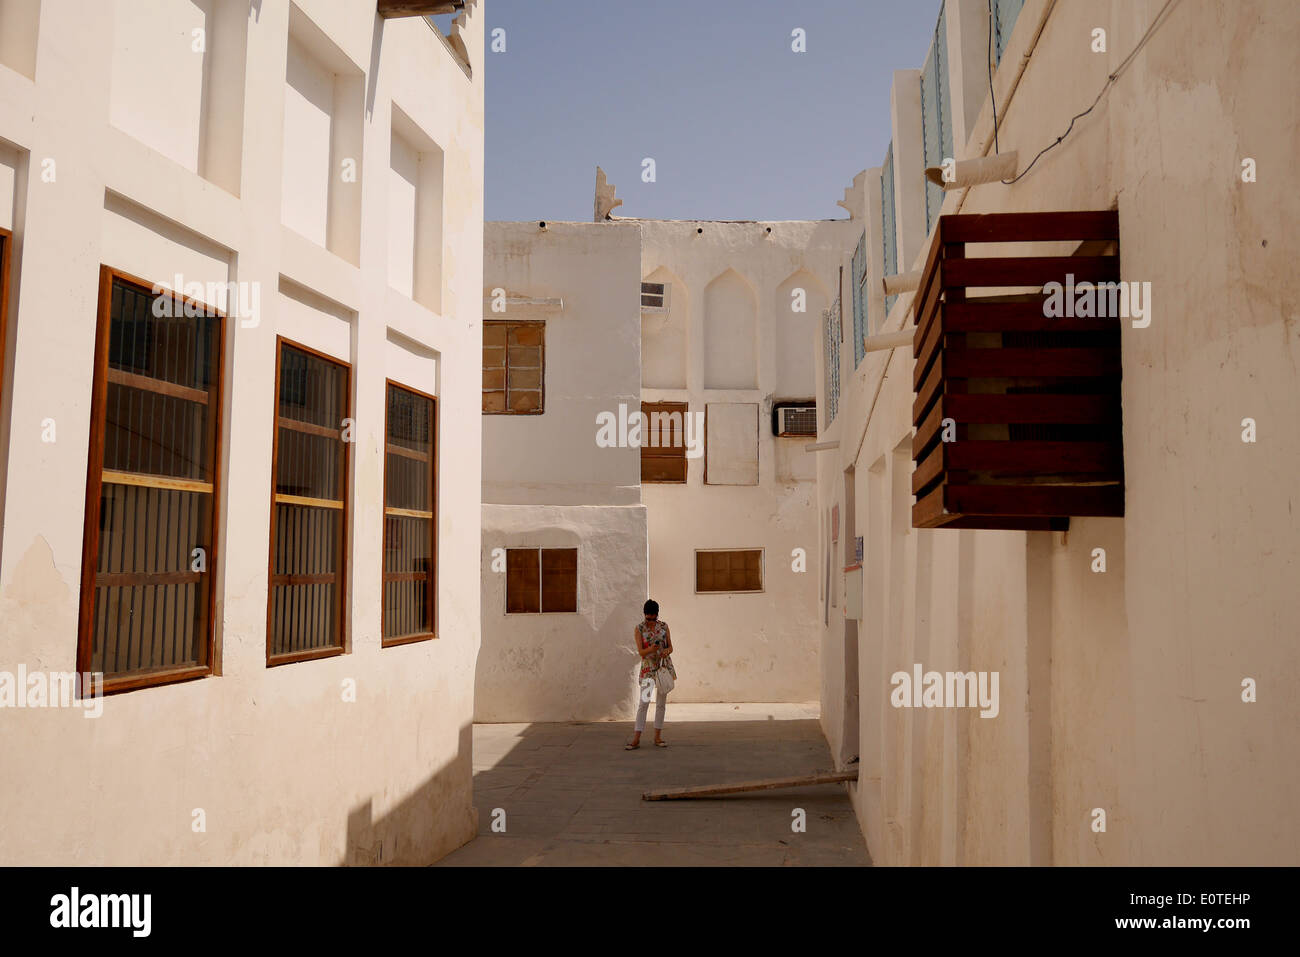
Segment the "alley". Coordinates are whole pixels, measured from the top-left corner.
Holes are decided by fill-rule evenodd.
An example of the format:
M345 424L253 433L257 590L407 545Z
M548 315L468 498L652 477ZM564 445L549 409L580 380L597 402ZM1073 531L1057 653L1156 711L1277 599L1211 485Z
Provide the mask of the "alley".
M778 777L829 769L832 761L819 726L815 704L687 704L670 706L664 736L668 749L654 749L649 730L639 751L623 751L631 722L480 724L474 726L474 801L480 814L478 838L438 862L440 866L493 865L869 865L870 858L843 785L836 784L689 801L644 802L640 796L646 789ZM806 832L792 831L796 807L806 812ZM496 808L505 811L505 833L492 832Z

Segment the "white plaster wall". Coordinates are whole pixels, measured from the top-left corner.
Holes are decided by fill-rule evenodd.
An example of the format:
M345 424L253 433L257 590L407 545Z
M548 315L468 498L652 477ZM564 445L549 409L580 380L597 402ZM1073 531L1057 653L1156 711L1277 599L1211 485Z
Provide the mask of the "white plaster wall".
M679 278L690 298L686 304L690 325L686 389L642 389L645 400L688 401L691 411L702 413L708 403L755 404L758 412L758 485L705 486L703 458L690 460L686 485L646 484L641 492L650 514L650 590L673 629L679 680L674 696L682 701L807 701L819 694L818 561L819 540L813 476L816 455L803 450L809 439L778 439L771 435L771 409L774 399L811 397L817 391L806 349L787 354L777 327L790 322L809 331L816 321L791 312L790 289L798 282L808 282L811 300L833 298L841 250L855 240L860 229L853 221L742 223L638 220L643 231L643 277L657 276L662 269ZM725 286L744 294L754 308L752 364L755 389L707 389L706 328L708 290ZM758 548L764 549L765 591L754 594L695 594L694 550ZM807 557L806 571L795 571L797 548ZM749 348L743 340L734 346L742 355Z
M841 445L818 463L820 509L841 500L845 465L870 474L857 532L867 536L867 639L860 660L862 776L850 791L877 863L1224 865L1295 864L1300 858L1300 827L1291 811L1300 797L1300 748L1289 730L1300 723L1300 662L1291 625L1300 613L1294 581L1300 558L1300 521L1289 504L1300 441L1290 423L1297 407L1296 239L1281 225L1296 220L1297 196L1277 178L1241 183L1241 158L1254 157L1262 170L1296 153L1295 106L1268 93L1275 78L1295 71L1299 14L1287 3L1249 2L1228 7L1181 5L1154 34L1096 111L1015 187L988 186L946 196L944 213L1120 208L1122 279L1152 282L1154 313L1149 329L1123 328L1126 515L1121 519L1072 519L1069 534L909 529L900 551L891 531L911 506L890 497L896 444L910 434L912 359L907 350L870 354L855 374L847 358L838 419L821 438ZM1007 92L1047 4L1029 0L995 79L1001 150L1018 149L1023 165L1086 105L1158 13L1160 3L1055 4L1011 100ZM889 672L917 661L934 670L999 670L1000 716L896 710L888 706ZM980 155L993 134L985 75L954 58L953 70L984 105L960 156ZM834 748L843 692L829 672L823 679L823 724ZM1105 26L1110 52L1094 55L1078 40ZM832 609L822 648L829 658L844 640ZM1262 423L1258 444L1240 442L1242 417ZM1242 678L1260 681L1258 703L1241 702ZM901 326L910 296L903 295L884 330ZM919 210L922 194L901 189L899 204ZM1089 828L1097 806L1108 812L1104 834ZM1097 547L1107 550L1107 572L1090 570ZM924 242L899 269L920 267ZM872 605L884 597L883 620L872 626Z
M213 28L215 0L133 0L114 4L110 109L111 123L193 172L199 172L203 130L206 119L205 88L211 75L207 32Z
M640 659L634 648L633 628L641 620L647 585L646 510L643 505L607 506L483 505L482 608L484 638L477 665L475 719L482 722L582 721L632 717L637 705L637 677ZM576 547L578 551L578 611L574 613L506 614L504 558L494 564L494 550L517 547Z
M479 643L480 442L483 108L481 10L472 11L465 32L475 70L471 80L427 24L417 19L381 22L367 6L303 0L300 11L355 62L370 64L372 43L379 49L372 110L358 116L358 144L372 157L357 185L357 264L281 228L288 4L262 3L255 18L240 1L248 70L237 197L110 125L113 58L114 5L42 3L36 64L58 64L32 81L0 68L0 137L32 157L57 157L57 182L20 177L14 217L23 255L15 276L9 439L3 479L4 534L0 542L0 670L74 668L98 268L108 262L168 282L178 270L260 284L262 311L254 327L228 323L221 534L216 555L219 674L194 681L111 696L97 721L59 709L6 710L0 721L0 764L41 771L18 774L0 791L0 818L24 824L0 831L0 860L22 864L247 864L428 863L475 834L470 755L474 665ZM265 647L273 379L276 334L288 334L352 362L357 442L353 462L347 655L267 669ZM379 632L385 375L394 375L440 399L439 634L437 640L381 650ZM447 149L446 296L439 314L389 289L386 255L389 104L397 94L411 118ZM57 421L57 442L41 442L40 421ZM206 812L206 833L190 829L195 807ZM356 702L341 698L346 679L356 681Z
M639 504L640 455L639 448L600 448L596 442L598 413L640 412L640 229L634 224L548 223L545 232L535 223L487 223L484 295L499 287L513 298L563 299L563 310L538 312L523 306L496 313L485 307L485 319L545 319L544 413L540 415L483 415L484 501L502 504Z

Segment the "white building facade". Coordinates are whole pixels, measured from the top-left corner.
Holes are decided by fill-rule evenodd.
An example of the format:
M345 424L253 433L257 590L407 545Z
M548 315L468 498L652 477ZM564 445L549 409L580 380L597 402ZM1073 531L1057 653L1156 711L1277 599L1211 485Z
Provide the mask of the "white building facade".
M470 0L445 38L424 17L381 17L374 3L121 0L100 4L0 3L0 217L6 261L0 560L0 674L103 673L102 713L9 700L0 711L0 762L13 771L0 793L0 860L36 864L429 863L474 835L470 751L474 667L479 638L478 579L481 430L475 368L481 345L483 110L482 10Z
M1296 319L1296 194L1261 171L1297 150L1296 124L1276 122L1263 91L1295 65L1296 9L1280 2L1166 6L1158 2L993 2L982 0L946 0L924 68L893 73L891 142L881 165L860 175L849 200L863 215L862 245L843 248L845 315L819 332L818 401L838 414L822 418L817 472L824 566L831 580L822 645L822 723L838 764L858 761L859 780L849 786L873 859L884 864L1249 865L1294 863L1300 855L1297 725L1296 569L1300 559L1300 519L1290 504L1299 452ZM914 527L947 519L912 498L933 477L914 470L914 419L925 400L908 330L926 310L912 290L886 296L885 277L925 272L942 215L1114 210L1121 281L1149 284L1145 315L1117 322L1123 454L1122 516L1068 515L1068 530L963 528ZM999 675L997 712L895 694L918 667L922 673ZM1011 167L983 185L943 190L922 176L944 162L1014 154ZM969 257L1099 255L1107 243L966 244ZM859 340L902 331L909 345L864 353ZM951 456L976 435L974 422L955 416ZM1051 145L1117 73L1104 96L1058 145ZM846 544L860 537L866 554L855 570ZM977 278L986 267L973 257L964 275Z

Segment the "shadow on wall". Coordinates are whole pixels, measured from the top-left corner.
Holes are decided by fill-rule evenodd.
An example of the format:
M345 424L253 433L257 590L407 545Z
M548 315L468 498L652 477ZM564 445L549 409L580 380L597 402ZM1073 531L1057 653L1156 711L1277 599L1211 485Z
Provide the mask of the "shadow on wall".
M372 798L348 814L346 856L341 865L428 865L471 840L477 831L477 813L471 793L466 790L472 779L472 724L465 724L459 729L457 755L420 785L415 791L387 813L375 819Z

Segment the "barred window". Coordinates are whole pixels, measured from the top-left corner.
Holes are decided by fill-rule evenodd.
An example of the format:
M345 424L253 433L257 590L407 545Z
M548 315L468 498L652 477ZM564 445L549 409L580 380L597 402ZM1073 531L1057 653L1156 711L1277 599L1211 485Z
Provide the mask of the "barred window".
M436 401L433 397L390 382L387 387L382 644L386 646L433 638L436 634L436 456L435 451Z
M999 64L1007 48L1014 25L1024 5L1025 0L993 0L993 33L994 63Z
M851 271L854 343L855 370L865 355L864 339L869 330L868 316L867 263L866 232L864 231L860 238L851 263Z
M278 402L273 459L273 493L267 651L269 666L342 653L345 603L348 507L346 497L350 442L344 440L350 413L350 366L284 339L279 339L276 390Z
M840 301L837 299L830 309L823 311L824 363L825 367L826 418L824 428L828 426L836 419L840 389L840 346L842 335L840 311Z
M881 178L881 216L882 230L883 276L897 275L897 244L893 150L891 141L882 167ZM881 321L885 322L898 295L894 294L885 298L885 313Z
M946 44L946 12L942 3L931 47L921 74L923 149L923 163L926 168L940 166L946 158L953 157L953 134L950 113L948 63ZM925 182L926 224L927 235L932 230L943 202L944 191L940 185L930 182L927 178Z
M488 320L483 323L483 412L495 414L541 414L544 410L544 357L545 323L541 321L520 321Z
M213 658L213 574L217 526L223 317L208 307L169 293L154 295L154 285L103 266L101 272L80 602L78 670L104 673L104 690L123 690L210 674Z

